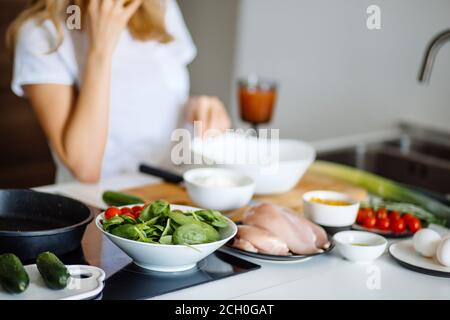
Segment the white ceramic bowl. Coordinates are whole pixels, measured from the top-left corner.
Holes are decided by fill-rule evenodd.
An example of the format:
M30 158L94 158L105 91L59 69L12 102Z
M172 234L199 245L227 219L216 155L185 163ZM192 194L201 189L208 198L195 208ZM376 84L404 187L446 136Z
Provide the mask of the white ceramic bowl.
M191 148L194 155L203 159L204 163L237 170L250 177L255 181L255 194L261 194L283 193L290 190L296 185L315 158L316 154L314 149L310 144L297 140L277 139L259 139L237 134L226 134L206 139L194 139Z
M255 185L252 179L235 170L218 168L200 168L190 170L184 173L183 177L189 195L195 204L201 207L223 211L238 209L248 204L253 197ZM222 185L213 185L205 184L205 180L213 178L221 180L215 182ZM227 181L231 181L234 185L223 185Z
M344 227L352 225L356 220L359 208L359 202L352 199L347 194L333 191L310 191L303 195L304 210L305 216L317 224L327 227ZM341 206L325 204L310 201L314 198L319 198L325 200L339 200L349 202L350 205Z
M104 213L98 215L95 221L97 228L122 250L133 259L134 263L144 268L156 271L165 272L175 272L188 270L195 267L196 263L215 251L223 245L233 237L234 237L237 231L237 227L234 222L227 218L229 225L227 228L220 230L221 240L205 244L192 245L191 247L183 245L169 245L146 243L130 240L116 236L104 231L100 221L104 219ZM200 210L194 207L175 205L171 205L171 210L192 211Z
M374 233L362 231L343 231L335 234L333 237L338 251L342 256L348 260L356 262L372 261L381 256L385 251L387 244L387 240L383 237Z

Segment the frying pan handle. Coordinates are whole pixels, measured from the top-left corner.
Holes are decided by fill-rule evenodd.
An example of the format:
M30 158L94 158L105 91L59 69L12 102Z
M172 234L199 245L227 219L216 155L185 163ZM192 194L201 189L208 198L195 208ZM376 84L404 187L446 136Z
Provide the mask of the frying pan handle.
M162 178L165 182L177 184L182 182L184 181L183 177L175 173L169 172L169 171L153 167L145 164L141 164L139 167L139 171L146 174L152 175L156 177Z

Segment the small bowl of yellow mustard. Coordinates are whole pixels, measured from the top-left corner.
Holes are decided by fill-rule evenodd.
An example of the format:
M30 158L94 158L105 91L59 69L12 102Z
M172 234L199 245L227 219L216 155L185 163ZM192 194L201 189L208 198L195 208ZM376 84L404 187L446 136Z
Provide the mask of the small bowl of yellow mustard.
M314 222L322 226L336 228L348 227L355 223L359 208L359 202L353 199L348 195L342 192L318 190L308 192L303 195L304 210L305 216Z

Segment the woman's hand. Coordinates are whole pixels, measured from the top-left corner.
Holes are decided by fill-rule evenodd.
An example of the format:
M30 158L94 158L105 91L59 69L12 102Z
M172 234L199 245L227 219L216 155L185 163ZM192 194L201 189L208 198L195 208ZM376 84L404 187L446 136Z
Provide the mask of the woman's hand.
M216 97L201 96L197 97L191 97L187 104L187 120L192 123L198 121L202 122L201 131L201 135L209 135L220 132L223 132L231 127L231 122L223 103Z
M128 22L133 15L142 3L142 0L90 0L88 10L88 26L90 41L90 46L91 52L100 53L103 58L105 54L108 57L112 56L123 30L127 27Z

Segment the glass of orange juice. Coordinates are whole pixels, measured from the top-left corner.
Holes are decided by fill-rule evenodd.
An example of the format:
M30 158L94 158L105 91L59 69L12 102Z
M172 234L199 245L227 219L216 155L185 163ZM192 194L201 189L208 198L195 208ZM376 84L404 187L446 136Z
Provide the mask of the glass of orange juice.
M277 88L278 86L276 82L272 80L260 78L256 76L250 76L244 79L240 79L238 83L238 95L241 119L246 122L250 123L257 133L258 125L268 123L271 121L277 96Z

